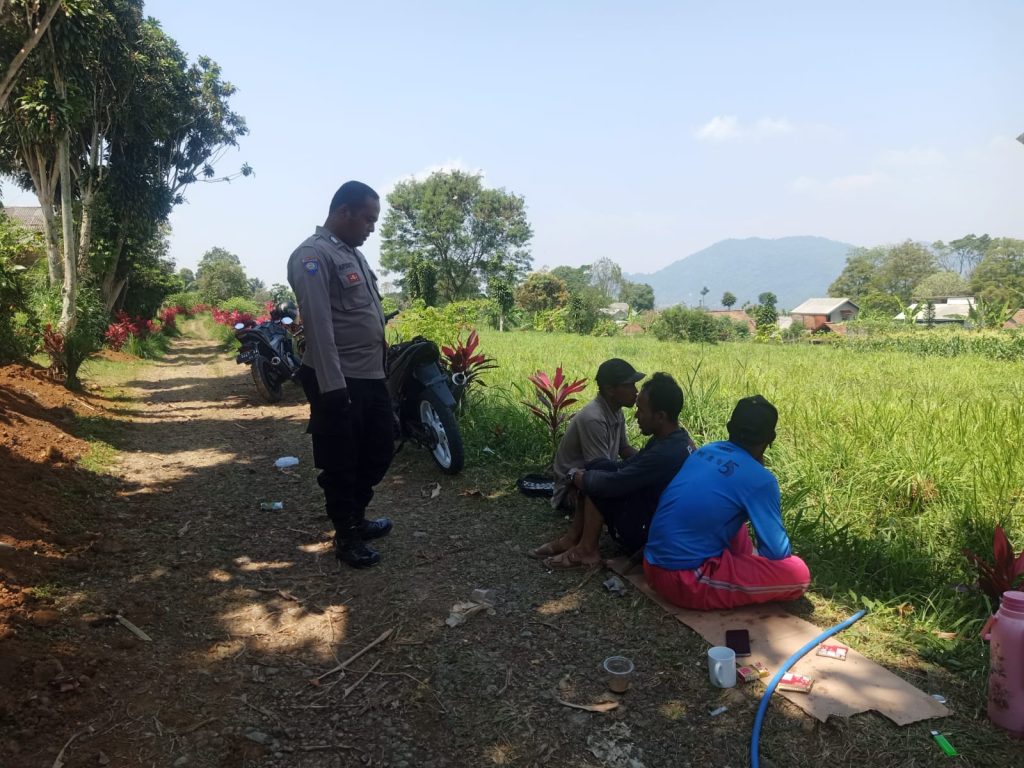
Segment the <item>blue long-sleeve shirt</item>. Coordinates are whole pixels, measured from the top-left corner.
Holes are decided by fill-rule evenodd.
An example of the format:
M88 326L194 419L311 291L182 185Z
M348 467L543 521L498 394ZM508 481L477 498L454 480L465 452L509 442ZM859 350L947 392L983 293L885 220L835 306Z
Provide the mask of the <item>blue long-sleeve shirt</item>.
M720 555L730 544L742 525L750 520L757 538L759 555L771 559L783 559L791 554L790 542L781 517L781 493L775 476L739 445L726 441L706 445L693 454L665 490L653 518L644 557L652 564L669 570L688 570L700 567L707 559Z

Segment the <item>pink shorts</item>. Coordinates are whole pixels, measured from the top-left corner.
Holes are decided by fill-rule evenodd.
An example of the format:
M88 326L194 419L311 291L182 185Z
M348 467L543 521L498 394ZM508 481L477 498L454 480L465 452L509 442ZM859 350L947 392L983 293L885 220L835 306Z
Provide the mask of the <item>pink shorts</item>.
M675 605L691 610L720 610L767 602L794 600L804 594L810 583L809 569L801 558L792 556L779 560L771 560L754 554L746 525L743 525L728 549L719 556L710 558L698 568L691 570L672 570L653 565L644 559L644 568L647 581L652 588Z

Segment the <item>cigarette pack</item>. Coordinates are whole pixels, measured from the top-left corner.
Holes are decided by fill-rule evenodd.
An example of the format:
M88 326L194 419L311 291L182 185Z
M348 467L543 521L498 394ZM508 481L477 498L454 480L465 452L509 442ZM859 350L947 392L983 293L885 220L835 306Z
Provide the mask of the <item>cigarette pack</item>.
M813 678L807 676L788 673L781 678L776 689L783 691L789 691L809 693L813 684Z
M738 667L737 673L741 680L745 683L764 679L770 676L769 669L761 662L754 662L750 664Z
M752 666L740 666L737 670L737 674L744 683L748 683L760 679L760 673Z
M829 658L833 658L842 661L846 660L848 652L848 648L840 645L833 645L821 644L818 648L816 655Z

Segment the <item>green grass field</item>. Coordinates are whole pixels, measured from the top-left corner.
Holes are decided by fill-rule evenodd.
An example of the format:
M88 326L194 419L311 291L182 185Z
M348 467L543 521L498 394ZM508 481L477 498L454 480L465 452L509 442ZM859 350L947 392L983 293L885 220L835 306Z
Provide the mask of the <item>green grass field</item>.
M989 611L982 595L956 586L973 582L962 548L990 555L993 526L1002 523L1019 549L1024 543L1024 365L968 356L946 359L818 346L736 343L708 346L660 342L652 338L594 338L569 335L483 332L481 350L495 358L501 368L483 374L488 386L475 391L462 418L471 462L524 471L543 467L550 455L543 428L518 402L531 395L526 376L538 369L553 371L560 363L569 377L592 377L601 360L623 356L644 372L666 371L678 379L687 397L681 420L699 444L724 438L729 413L738 397L758 393L775 403L781 413L777 439L767 456L781 483L785 516L796 551L810 563L817 593L848 606L865 605L903 617L913 610L916 625L960 631L966 638ZM932 650L955 666L956 648L941 644ZM580 405L597 392L591 380ZM632 442L641 443L635 423L631 423Z

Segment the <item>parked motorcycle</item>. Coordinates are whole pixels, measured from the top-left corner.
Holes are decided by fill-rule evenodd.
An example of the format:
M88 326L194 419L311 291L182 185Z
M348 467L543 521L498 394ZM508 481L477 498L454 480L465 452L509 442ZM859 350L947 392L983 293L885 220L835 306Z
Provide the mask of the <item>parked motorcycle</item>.
M294 310L282 306L271 312L271 319L255 325L235 324L236 336L242 345L236 357L236 363L250 365L251 373L257 392L268 404L280 401L283 395L282 385L296 376L301 364L301 359L295 350L301 347L301 326L291 327L296 324Z
M464 454L462 438L454 412L457 400L461 395L466 383L464 375L459 373L449 377L440 364L440 351L435 343L418 335L409 341L393 345L388 349L387 360L388 386L393 406L397 428L403 441L408 440L428 450L438 467L446 474L457 474L464 467Z

